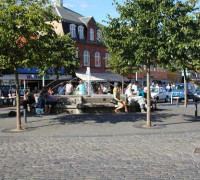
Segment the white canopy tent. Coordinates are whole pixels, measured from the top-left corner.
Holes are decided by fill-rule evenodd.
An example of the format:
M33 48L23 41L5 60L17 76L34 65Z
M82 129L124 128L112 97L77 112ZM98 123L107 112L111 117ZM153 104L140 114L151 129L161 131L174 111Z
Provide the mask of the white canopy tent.
M123 76L120 75L115 73L109 72L104 72L102 73L91 73L90 77L90 81L106 82L121 82L123 78ZM82 72L78 72L77 71L76 76L79 78L85 81L87 80L87 74ZM124 77L124 82L125 81L129 81L128 79Z

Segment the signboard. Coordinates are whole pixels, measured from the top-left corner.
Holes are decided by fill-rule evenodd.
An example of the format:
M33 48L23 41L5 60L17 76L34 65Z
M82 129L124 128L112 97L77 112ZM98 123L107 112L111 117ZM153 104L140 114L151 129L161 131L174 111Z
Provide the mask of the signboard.
M32 80L42 80L43 76L33 75L27 75L27 79ZM49 79L49 76L44 76L44 79Z

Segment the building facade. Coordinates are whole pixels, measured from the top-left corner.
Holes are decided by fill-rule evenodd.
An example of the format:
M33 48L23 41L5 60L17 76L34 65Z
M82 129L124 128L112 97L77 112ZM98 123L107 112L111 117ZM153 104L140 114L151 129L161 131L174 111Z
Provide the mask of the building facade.
M92 16L88 17L85 17L67 8L63 7L63 5L62 1L58 0L54 2L54 13L61 17L62 20L59 22L53 22L55 29L58 34L62 35L70 33L71 38L76 42L75 46L77 49L77 53L76 55L80 63L80 67L79 71L82 72L86 72L87 67L91 67L90 68L91 73L102 73L106 71L109 57L109 54L106 49L101 40L101 30L95 20Z

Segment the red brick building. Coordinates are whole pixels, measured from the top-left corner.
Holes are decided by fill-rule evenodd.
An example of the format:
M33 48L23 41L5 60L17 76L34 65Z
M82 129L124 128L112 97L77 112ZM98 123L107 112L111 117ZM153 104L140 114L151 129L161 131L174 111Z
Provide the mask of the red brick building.
M63 7L63 4L61 0L56 0L53 5L54 9L54 13L61 17L61 22L53 22L55 29L57 33L63 35L69 33L72 39L76 42L75 46L77 49L77 57L80 63L80 68L78 73L77 71L77 76L81 78L81 74L85 74L87 67L91 67L90 68L91 75L103 80L112 81L122 81L122 76L115 74L106 72L109 58L109 54L106 49L101 40L101 30L93 17L85 17L76 12L73 11L67 8Z
M63 7L63 3L62 0L55 0L53 5L54 9L54 13L61 17L61 23L54 22L55 29L57 33L62 35L65 34L70 33L72 39L76 42L75 46L77 47L77 57L79 60L81 66L77 75L77 76L81 77L81 74L85 74L87 67L89 67L93 77L94 76L110 81L121 81L122 77L119 75L111 73L105 73L107 69L107 63L109 59L109 54L101 41L101 30L93 17L85 17L76 12L73 11L67 8ZM180 73L173 73L168 70L160 68L152 68L151 75L151 80L160 83L167 83L180 82L181 78ZM141 85L146 85L146 70L138 74L137 79ZM130 79L134 80L136 79L135 75L127 75L126 77ZM108 78L111 77L113 78Z
M152 68L151 69L151 76L150 80L151 82L154 81L155 83L162 84L172 83L177 82L181 82L181 74L177 72L172 72L166 69L165 69L158 67L154 67ZM144 70L142 72L138 72L137 75L127 75L126 77L133 80L137 79L137 80L142 86L146 86L146 71L144 67Z

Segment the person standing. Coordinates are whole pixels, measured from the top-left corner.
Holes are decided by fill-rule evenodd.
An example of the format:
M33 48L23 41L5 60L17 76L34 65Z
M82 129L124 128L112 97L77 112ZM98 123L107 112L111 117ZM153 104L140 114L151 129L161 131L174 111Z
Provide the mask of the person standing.
M117 103L118 107L114 110L115 113L119 113L119 110L123 108L125 108L125 112L128 112L127 106L126 102L121 100L120 97L120 89L118 85L117 84L113 90L113 99L117 101Z
M64 89L66 87L62 86L64 85L62 82L58 88L58 94L60 95L64 95L65 94Z
M66 86L65 93L67 95L72 95L73 91L73 88L72 81L69 81Z
M170 88L171 89L169 82L166 87L166 91L169 92L170 92Z

